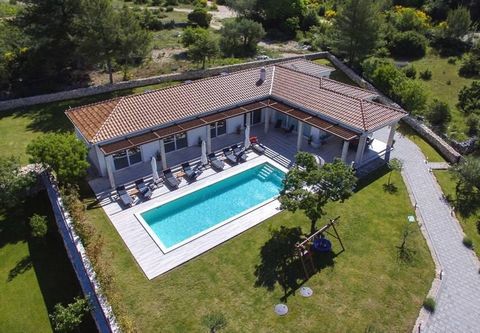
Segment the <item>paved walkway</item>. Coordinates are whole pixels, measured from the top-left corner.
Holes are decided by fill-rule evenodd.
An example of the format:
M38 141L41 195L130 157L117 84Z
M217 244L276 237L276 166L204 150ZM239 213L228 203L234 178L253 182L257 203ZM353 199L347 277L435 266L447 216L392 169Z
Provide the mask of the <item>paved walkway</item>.
M403 169L405 179L412 191L425 228L436 253L443 272L443 276L440 288L436 298L436 311L422 327L422 332L456 332L460 333L475 332L480 332L480 287L479 260L462 244L463 234L461 228L456 219L451 214L451 210L447 203L442 199L442 193L433 175L429 170L429 166L425 162L425 158L417 146L407 139L397 135L395 146L392 156L401 159L405 165Z

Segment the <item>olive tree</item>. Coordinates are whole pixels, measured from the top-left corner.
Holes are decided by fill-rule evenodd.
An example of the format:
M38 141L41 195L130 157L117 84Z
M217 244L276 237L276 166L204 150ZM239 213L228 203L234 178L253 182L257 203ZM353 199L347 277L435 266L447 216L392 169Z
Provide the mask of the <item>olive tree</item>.
M352 168L344 164L341 160L337 159L332 163L327 163L321 167L319 167L313 155L305 152L299 152L296 156L296 165L288 172L284 181L284 187L279 198L282 208L294 212L301 209L309 219L311 223L311 232L313 233L316 229L316 223L321 217L325 215L324 207L329 202L341 201L342 202L352 195L357 179Z

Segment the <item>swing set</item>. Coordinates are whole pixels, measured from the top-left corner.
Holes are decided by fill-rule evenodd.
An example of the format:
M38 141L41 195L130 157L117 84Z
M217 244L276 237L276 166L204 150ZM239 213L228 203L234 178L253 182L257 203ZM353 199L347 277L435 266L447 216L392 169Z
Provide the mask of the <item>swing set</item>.
M308 279L316 272L313 260L313 252L330 252L332 245L330 241L326 239L324 234L327 234L334 238L338 239L342 249L339 253L345 251L345 249L339 234L335 226L338 222L340 216L332 219L328 223L318 230L313 233L301 242L296 244L296 250L297 256L299 256L304 270L306 279ZM332 227L333 233L328 230Z

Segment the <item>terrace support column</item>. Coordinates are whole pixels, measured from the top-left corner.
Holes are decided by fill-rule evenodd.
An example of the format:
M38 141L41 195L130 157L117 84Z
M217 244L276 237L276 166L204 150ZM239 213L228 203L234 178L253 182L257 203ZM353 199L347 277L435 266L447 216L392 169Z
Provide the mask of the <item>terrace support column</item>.
M265 134L268 133L269 129L270 121L270 110L269 108L265 108L264 110L265 114L264 125L264 132Z
M211 145L211 135L210 126L209 124L205 126L206 130L206 139L207 137L206 144L207 154L210 154L212 152Z
M362 162L365 148L366 144L367 135L365 134L364 134L360 137L355 159L355 165L358 166Z
M246 125L250 125L251 123L251 112L250 112L246 114ZM245 125L244 128L246 127Z
M163 170L167 169L167 164L165 151L164 140L165 139L161 139L160 142L160 151L162 167Z
M390 152L393 146L393 142L395 133L396 131L397 123L396 123L391 126L389 134L387 141L386 147L385 160L387 163L390 159Z
M342 150L341 159L343 163L346 163L347 159L347 157L349 145L350 142L346 140L344 140Z
M299 121L298 120L297 137L297 151L299 151L301 150L302 140L303 126L303 122Z

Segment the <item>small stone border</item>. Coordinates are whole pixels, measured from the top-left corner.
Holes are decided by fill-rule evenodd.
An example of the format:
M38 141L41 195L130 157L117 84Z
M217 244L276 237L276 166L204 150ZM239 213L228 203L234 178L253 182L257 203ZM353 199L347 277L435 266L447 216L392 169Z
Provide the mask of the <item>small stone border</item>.
M62 200L59 194L59 190L58 185L52 175L45 171L43 171L40 176L48 195L59 231L64 243L66 250L84 294L89 300L93 308L91 312L99 332L104 333L120 333L121 331L111 307L106 297L102 293L100 285L96 278L96 274L83 245L79 237L76 233L73 227L73 223L66 209L64 208Z

